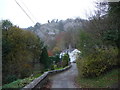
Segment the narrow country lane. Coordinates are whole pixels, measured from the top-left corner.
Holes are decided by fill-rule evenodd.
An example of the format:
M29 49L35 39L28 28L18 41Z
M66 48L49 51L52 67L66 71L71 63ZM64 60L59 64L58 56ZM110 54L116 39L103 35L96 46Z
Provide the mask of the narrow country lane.
M77 66L76 68L76 63L72 63L72 67L66 71L59 73L50 77L51 87L52 88L77 88L75 84L75 81L74 80L78 73Z

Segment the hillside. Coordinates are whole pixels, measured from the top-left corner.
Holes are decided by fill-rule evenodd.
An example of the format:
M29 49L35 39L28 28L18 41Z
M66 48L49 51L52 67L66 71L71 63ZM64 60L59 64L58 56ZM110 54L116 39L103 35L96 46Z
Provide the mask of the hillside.
M77 19L73 19L61 20L59 22L57 18L57 20L55 19L51 21L48 20L48 23L44 24L36 23L33 27L31 26L25 29L26 30L27 30L31 31L37 34L45 43L45 44L49 46L50 44L48 43L55 40L55 36L56 38L60 33L64 33L70 30L76 30L80 28L82 28L82 22L86 20L79 19L81 18L75 18Z

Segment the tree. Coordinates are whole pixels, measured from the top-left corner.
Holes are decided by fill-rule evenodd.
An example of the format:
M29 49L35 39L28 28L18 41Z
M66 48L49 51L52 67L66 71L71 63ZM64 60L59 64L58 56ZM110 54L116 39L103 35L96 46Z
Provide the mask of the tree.
M105 46L104 47L108 48L108 46L112 46L113 45L119 48L120 45L119 44L120 42L118 41L120 41L118 36L119 36L120 21L119 14L120 14L119 12L120 8L119 7L119 3L109 3L109 9L107 3L103 3L105 2L101 3L98 3L97 9L99 10L95 12L97 13L93 16L87 21L86 22L85 24L84 22L84 28L87 32L91 33L94 38L96 38L102 42L99 43L99 47ZM108 10L107 12L105 11Z
M2 30L7 30L14 25L8 20L3 20L2 23Z
M68 52L66 55L65 53L63 57L62 55L62 66L64 67L68 65L70 60L69 57Z
M62 20L58 22L59 26L58 27L60 31L64 31L64 25Z
M43 47L42 50L41 56L40 57L40 61L45 67L46 70L49 66L49 59L47 51L47 47Z
M120 16L119 18L120 12L120 1L118 2L110 2L109 5L108 17L110 18L112 27L109 32L108 31L105 39L109 40L111 43L109 44L115 43L116 47L117 45L118 50L120 50L120 36L119 38L120 34ZM120 52L118 52L118 67L120 64Z
M3 83L8 83L9 79L13 78L14 75L14 78L20 78L24 78L31 75L33 72L34 74L36 64L39 64L40 67L40 62L39 62L42 49L43 45L41 41L38 36L33 33L32 32L23 30L18 27L14 26L12 26L6 30L3 29L2 40L3 44L2 42L2 54L3 52L2 58L2 62L3 68L2 66L3 72ZM39 70L42 68L37 68L37 70ZM12 79L14 80L16 79Z
M54 47L52 51L53 51L54 55L59 53L60 52L60 48L58 47Z
M83 56L87 56L91 53L95 53L95 49L99 40L97 38L97 40L92 37L92 35L84 30L81 30L79 36L79 40L77 49L78 47L79 49L82 53Z
M120 31L119 33L120 29L120 16L119 18L120 12L120 1L118 2L110 2L109 5L108 18L110 18L111 24L112 26L110 30L107 35L106 39L107 39L113 43L115 43L119 50L120 48L120 40L119 35L120 37Z
M109 4L109 14L112 14L110 15L115 14L119 16L120 12L120 1L118 2L111 2L107 3Z
M119 61L117 65L117 61L120 59L119 54L119 45L120 41L119 37L120 23L120 16L119 18L120 13L119 13L120 8L120 4L114 5L113 4L112 9L110 6L107 13L103 13L102 9L100 9L105 7L104 6L106 5L102 4L102 6L100 5L98 5L99 11L98 9L98 13L97 13L84 23L83 31L81 33L80 31L79 40L79 44L78 46L81 51L83 55L82 59L77 62L78 64L79 69L81 74L86 77L91 77L98 76L107 71L119 66L120 62ZM116 12L117 10L118 12ZM117 57L118 55L118 59Z

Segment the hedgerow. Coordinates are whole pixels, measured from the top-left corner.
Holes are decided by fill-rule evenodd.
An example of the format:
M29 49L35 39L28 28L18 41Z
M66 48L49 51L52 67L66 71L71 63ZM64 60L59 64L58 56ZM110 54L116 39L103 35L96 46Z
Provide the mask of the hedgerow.
M112 69L112 68L117 66L117 50L115 49L111 49L109 50L99 50L97 53L93 54L88 55L90 56L85 57L80 60L77 60L78 68L79 71L81 76L84 77L95 77L99 76L107 71Z

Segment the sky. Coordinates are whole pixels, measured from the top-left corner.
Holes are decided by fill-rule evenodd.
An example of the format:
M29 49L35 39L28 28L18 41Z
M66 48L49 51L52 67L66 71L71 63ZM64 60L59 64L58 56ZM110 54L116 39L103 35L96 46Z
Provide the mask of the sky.
M0 0L0 20L8 19L9 20L15 25L16 25L22 28L26 28L30 26L34 26L36 22L38 22L42 24L47 23L48 20L56 19L61 20L61 19L64 20L68 18L77 18L77 17L85 19L93 13L94 13L95 7L95 1L97 0L16 0L28 14L32 20L30 20L26 14L23 11L20 7L15 1L15 0Z

